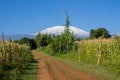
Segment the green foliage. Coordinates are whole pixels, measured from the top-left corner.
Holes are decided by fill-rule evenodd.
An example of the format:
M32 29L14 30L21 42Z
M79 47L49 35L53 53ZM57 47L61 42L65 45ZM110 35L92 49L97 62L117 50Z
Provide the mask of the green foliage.
M90 34L90 38L98 38L97 33L97 31L93 29L91 29Z
M72 33L70 32L69 27L70 23L68 14L66 11L66 21L64 33L63 33L60 35L56 36L53 38L53 42L51 44L51 48L53 52L53 54L57 54L60 53L58 54L62 53L66 53L64 54L68 53L66 54L70 53L71 49L72 50L74 42L74 37Z
M33 49L36 49L37 48L36 43L34 39L30 39L30 38L25 37L23 38L18 42L21 44L26 44L30 46L32 50Z
M119 66L120 62L119 57L120 59L120 53L119 55L120 51L120 38L119 40L117 39L118 40L114 39L97 39L93 40L84 40L80 41L80 49L79 47L80 51L80 56L81 62L87 62L96 64L97 62L98 55L99 49L100 44L101 46L100 50L101 54L100 61L100 65L111 66L109 65L114 66Z
M67 51L70 52L72 50L74 42L74 38L72 34L70 33L67 38L65 33L62 33L64 34L54 37L53 42L51 44L51 48L53 52L54 53L58 54L59 53L67 53ZM68 47L67 48L67 46L68 46Z
M90 38L107 38L111 37L111 36L108 31L104 28L98 28L97 30L91 29L90 34Z
M45 47L49 45L52 41L52 35L48 34L43 34L39 33L36 37L35 41L36 39L36 43L38 48L43 47Z
M68 36L69 32L69 27L70 23L69 18L67 11L65 11L66 15L66 19L65 30L65 34L67 34Z
M5 80L10 80L11 78L9 77L12 77L7 75L11 74L13 73L9 73L13 70L14 70L18 72L22 72L19 70L21 70L26 67L29 63L30 62L32 61L32 57L29 46L23 45L21 45L17 43L5 41L6 42L0 42L0 50L1 48L0 53L0 74L4 75L2 76L0 76L0 79ZM16 72L14 76L17 77L18 73L17 74ZM2 48L3 46L4 43L4 48ZM1 53L5 52L4 53L4 54Z

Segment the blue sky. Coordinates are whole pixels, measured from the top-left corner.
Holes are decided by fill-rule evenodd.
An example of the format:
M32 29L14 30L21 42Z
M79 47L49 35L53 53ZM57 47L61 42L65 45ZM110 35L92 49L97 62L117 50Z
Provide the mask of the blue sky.
M100 27L103 27L107 29L110 33L111 34L116 34L114 33L120 34L120 0L0 0L0 33L4 32L6 34L30 34L38 32L46 28L58 25L64 25L65 23L66 16L65 15L65 10L64 12L65 8L68 12L70 20L70 24L73 26L80 28L89 32L90 32L91 29L96 29Z

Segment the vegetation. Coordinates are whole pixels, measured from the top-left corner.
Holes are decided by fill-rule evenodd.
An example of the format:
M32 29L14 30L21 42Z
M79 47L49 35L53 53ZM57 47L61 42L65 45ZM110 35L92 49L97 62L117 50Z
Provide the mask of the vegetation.
M34 39L26 38L28 37L24 37L18 41L14 41L20 44L25 44L29 46L30 46L31 49L36 49L37 47L36 43Z
M35 61L33 61L29 64L30 65L23 69L24 71L24 73L20 74L19 75L19 80L29 80L27 79L32 80L37 80L37 72L38 62L34 60Z
M98 28L97 30L91 29L90 34L90 38L107 38L111 37L111 36L108 31L104 28Z
M55 35L43 34L40 33L36 36L35 40L38 48L46 47L47 46L52 42L52 37Z
M30 47L26 45L21 45L17 43L11 42L4 40L4 33L3 35L3 41L0 42L0 79L3 80L15 80L19 79L19 78L18 74L22 74L24 72L23 69L26 68L33 59L31 54Z

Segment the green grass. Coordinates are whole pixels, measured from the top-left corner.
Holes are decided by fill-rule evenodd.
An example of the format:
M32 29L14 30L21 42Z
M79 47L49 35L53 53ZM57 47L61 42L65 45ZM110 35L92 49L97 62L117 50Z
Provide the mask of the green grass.
M30 66L29 66L24 69L26 71L24 73L19 76L20 80L37 80L37 61L32 61L34 62L30 63Z
M113 69L112 71L112 67L101 66L97 66L94 64L87 63L83 63L73 62L69 60L61 60L64 62L79 70L84 71L90 74L91 74L96 77L102 77L106 80L120 80L120 75L119 75L115 72L114 71Z
M2 79L0 76L0 80L37 80L37 61L32 61L29 65L24 68L16 68L9 71L3 72L6 74L3 74Z

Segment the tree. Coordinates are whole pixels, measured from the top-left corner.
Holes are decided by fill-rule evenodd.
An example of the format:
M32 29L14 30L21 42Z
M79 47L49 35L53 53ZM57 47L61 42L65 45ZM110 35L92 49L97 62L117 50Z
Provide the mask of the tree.
M70 32L69 27L70 23L69 18L67 11L66 12L66 19L65 23L66 21L64 33L62 33L62 34L55 37L54 37L53 41L51 45L51 50L52 48L53 53L67 53L67 54L71 51L69 50L73 50L72 49L74 41L74 38L73 33Z
M25 37L21 39L19 40L21 41L17 41L21 44L26 44L30 46L32 50L33 49L36 49L37 48L36 43L34 39L30 39L30 38Z
M111 37L111 36L108 31L107 29L103 28L98 28L97 30L91 29L90 34L90 38L107 38Z
M43 34L39 33L36 37L36 40L35 38L37 45L37 47L41 48L39 47L45 47L50 44L52 40L52 36L49 34Z
M68 12L65 10L66 16L66 20L65 29L64 33L65 31L66 36L70 33L69 30L70 21L69 20Z
M90 38L97 38L97 34L96 30L92 29L91 28L90 34Z
M65 11L66 13L66 22L65 27L64 34L66 37L66 43L67 51L67 55L69 52L69 40L70 42L69 38L71 33L70 34L69 27L70 23L69 18L67 11Z
M68 38L65 34L65 33L62 34L54 37L54 38L51 44L51 48L54 54L55 53L67 53L71 51L73 47L74 41L74 36L71 34L67 35L69 36L69 40Z

